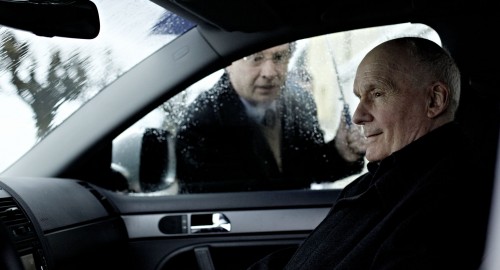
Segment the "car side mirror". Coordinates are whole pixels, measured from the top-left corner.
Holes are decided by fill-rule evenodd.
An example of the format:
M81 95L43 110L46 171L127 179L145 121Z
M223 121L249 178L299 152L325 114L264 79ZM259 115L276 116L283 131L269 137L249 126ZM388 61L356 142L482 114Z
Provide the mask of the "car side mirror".
M96 38L100 30L100 24L98 10L95 4L89 0L54 0L50 1L28 0L21 1L15 0L0 0L0 25L6 26L31 32L40 36L52 37L57 36L62 37L86 39L91 39Z
M174 146L174 141L171 135L168 131L158 128L147 128L138 132L132 132L119 137L113 142L112 159L112 166L114 170L121 173L128 181L129 189L135 192L148 192L166 191L176 193L175 187L176 161Z
M174 144L169 132L165 130L156 128L147 128L143 134L140 157L139 175L140 185L143 192L152 192L165 189L173 183L175 176L175 152L172 152Z

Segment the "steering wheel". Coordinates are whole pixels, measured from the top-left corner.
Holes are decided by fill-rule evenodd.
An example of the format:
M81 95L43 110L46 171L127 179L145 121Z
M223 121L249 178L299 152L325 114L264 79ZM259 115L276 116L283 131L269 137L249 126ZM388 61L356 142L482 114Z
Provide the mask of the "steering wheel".
M0 269L19 270L24 270L24 266L23 266L19 257L14 247L14 245L9 235L8 231L4 224L0 221Z

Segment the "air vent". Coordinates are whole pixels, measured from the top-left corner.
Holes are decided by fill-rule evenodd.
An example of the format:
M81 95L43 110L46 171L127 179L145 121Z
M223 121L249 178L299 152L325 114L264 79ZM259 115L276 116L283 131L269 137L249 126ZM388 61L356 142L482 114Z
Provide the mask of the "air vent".
M29 223L29 221L22 211L15 202L12 198L4 198L0 199L0 221L4 223L6 225L4 226L9 226L19 224L24 224Z
M13 243L24 265L32 265L36 266L36 269L46 269L47 266L43 250L40 243L33 225L26 214L14 200L11 196L6 198L0 198L0 222L2 222L6 228Z
M33 226L25 214L15 201L11 198L4 198L0 200L0 220L5 226L8 230L9 234L17 249L21 254L26 249L30 249L32 242L36 241L36 234Z

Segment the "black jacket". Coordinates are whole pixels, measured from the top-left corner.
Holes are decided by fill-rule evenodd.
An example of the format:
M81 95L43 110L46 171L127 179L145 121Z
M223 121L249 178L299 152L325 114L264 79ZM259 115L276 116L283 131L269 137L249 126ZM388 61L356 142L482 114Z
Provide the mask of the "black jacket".
M325 143L318 121L316 107L311 95L302 89L290 88L284 90L278 102L281 111L282 141L282 171L280 172L267 141L255 122L248 117L243 104L228 80L227 74L224 74L217 84L211 89L201 94L189 107L184 121L180 125L176 138L177 160L177 174L182 192L203 192L268 190L290 188L308 188L312 182L332 181L362 171L363 160L351 163L346 162L337 152L333 142Z
M458 127L453 122L433 131L393 154L378 164L368 163L369 172L358 178L344 189L328 215L303 243L286 266L285 269L428 269L478 269L484 248L488 220L491 190L493 180L490 174L476 158L477 151L472 149ZM289 257L283 252L268 257L256 264L252 269L282 269Z

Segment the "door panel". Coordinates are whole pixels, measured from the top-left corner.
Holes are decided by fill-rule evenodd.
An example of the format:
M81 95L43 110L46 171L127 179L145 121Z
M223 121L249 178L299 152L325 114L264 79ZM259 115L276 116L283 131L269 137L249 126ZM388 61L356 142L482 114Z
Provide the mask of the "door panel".
M272 252L286 248L295 248L321 221L326 215L340 190L297 190L291 191L222 193L175 196L147 197L136 197L109 192L107 196L117 208L126 225L129 239L129 255L130 265L135 269L243 269ZM208 226L209 231L199 230L200 226Z

